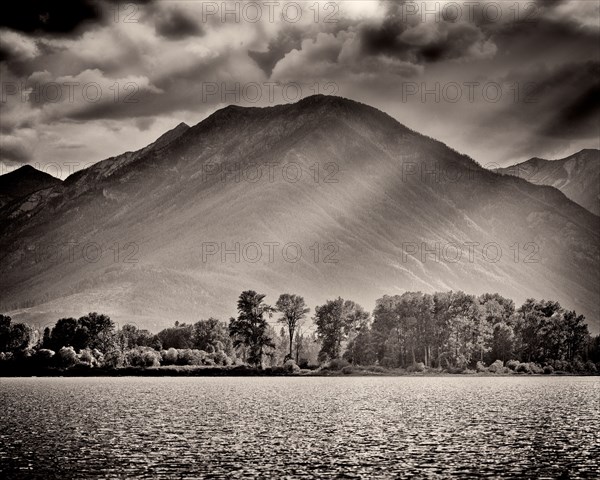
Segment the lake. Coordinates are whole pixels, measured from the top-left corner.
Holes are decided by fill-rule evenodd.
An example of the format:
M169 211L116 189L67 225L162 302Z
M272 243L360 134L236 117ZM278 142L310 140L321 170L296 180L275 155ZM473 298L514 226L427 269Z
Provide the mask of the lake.
M490 477L556 478L599 477L600 447L599 426L600 379L596 377L394 377L138 378L0 378L0 478L131 478L315 478Z

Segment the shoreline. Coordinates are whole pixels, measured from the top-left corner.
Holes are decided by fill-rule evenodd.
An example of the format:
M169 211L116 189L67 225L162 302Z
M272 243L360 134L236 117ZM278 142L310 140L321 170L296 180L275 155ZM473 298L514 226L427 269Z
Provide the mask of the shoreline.
M329 377L527 377L600 376L598 373L578 373L557 371L549 374L539 373L524 373L520 372L504 373L476 372L453 373L447 372L412 372L388 370L382 371L373 371L365 369L357 369L350 372L344 372L340 370L303 370L291 372L279 367L260 369L252 367L240 366L226 368L204 367L175 367L169 366L148 368L130 367L115 369L91 368L53 369L15 369L11 371L0 371L0 378L85 377L184 377Z

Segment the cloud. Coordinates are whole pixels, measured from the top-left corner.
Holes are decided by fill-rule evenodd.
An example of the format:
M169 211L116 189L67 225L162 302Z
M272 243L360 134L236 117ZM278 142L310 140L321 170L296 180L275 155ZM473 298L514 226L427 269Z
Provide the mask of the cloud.
M37 135L35 131L30 129L21 129L15 131L10 134L0 134L0 160L26 163L33 158L33 153L37 139Z
M377 105L413 129L436 137L485 162L515 155L538 155L545 145L576 144L582 148L598 125L596 69L584 66L599 53L598 2L558 1L519 1L521 16L534 4L534 22L514 21L515 2L502 3L502 18L494 22L485 16L485 5L499 2L477 2L473 17L454 20L448 15L405 15L411 2L397 1L310 2L303 5L302 17L297 23L281 20L281 4L275 7L274 21L269 20L266 7L259 22L234 21L231 15L223 20L224 3L215 2L220 12L203 20L203 2L178 2L162 1L126 3L102 0L75 0L71 3L25 0L16 4L15 14L6 12L0 21L0 72L3 81L19 85L19 92L1 104L0 133L11 138L11 157L35 156L40 162L79 157L99 159L138 147L162 134L161 129L185 121L193 124L227 103L249 104L239 90L252 83L265 86L266 82L297 83L310 86L301 93L334 93ZM418 94L407 103L400 102L402 86L408 81L431 88L440 82L505 82L505 95L499 104L479 101L454 104L422 100ZM540 101L535 104L511 103L508 83L535 83ZM466 3L458 2L415 2L418 6L443 12L443 7L457 3L467 13ZM103 96L95 101L95 86L88 87L86 99L81 89L85 84L98 85ZM273 104L264 90L258 106ZM53 101L54 84L60 84L60 99ZM67 83L77 83L72 101ZM218 88L215 94L206 96L206 85ZM290 101L276 92L275 102ZM106 137L124 136L113 142L106 142ZM38 132L36 137L25 137L28 130ZM33 98L22 91L34 87ZM335 84L334 91L322 88L331 83Z
M391 5L388 15L380 22L376 23L366 22L359 27L359 39L365 55L378 55L382 54L410 62L421 64L437 62L447 60L461 60L466 61L493 57L496 52L496 47L489 35L475 23L447 21L440 17L440 21L433 19L422 21L405 15L407 13L398 10L402 5Z
M294 49L300 48L302 43L303 33L300 29L293 27L281 30L276 37L270 40L266 51L261 51L249 50L248 54L257 63L267 76L270 76L277 62L283 58L288 53Z
M177 9L172 8L158 13L155 20L155 26L157 34L170 40L178 40L193 36L200 36L204 33L203 30L198 23L183 12Z
M87 0L55 1L24 0L11 3L10 10L5 12L0 18L0 25L11 29L29 33L38 32L46 32L56 34L70 34L76 32L78 28L87 22L99 22L102 18L102 13L97 3Z
M16 32L3 28L0 31L0 37L2 40L0 44L0 60L19 61L28 60L37 57L40 53L35 40L17 32Z
M307 82L331 80L346 83L356 81L373 80L374 76L382 80L390 76L409 78L421 72L422 68L418 65L385 55L362 55L357 40L357 33L342 31L335 35L322 33L318 34L315 40L303 40L300 49L294 49L278 62L273 71L272 78L279 81L288 82L303 80Z

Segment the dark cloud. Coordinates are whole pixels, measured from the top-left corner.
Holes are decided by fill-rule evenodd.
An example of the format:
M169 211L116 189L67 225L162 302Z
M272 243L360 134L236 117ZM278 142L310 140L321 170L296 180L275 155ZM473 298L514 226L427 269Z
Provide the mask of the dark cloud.
M404 61L421 64L462 58L471 56L478 51L483 55L492 52L488 37L476 23L447 21L429 22L408 21L410 17L402 10L403 4L396 4L389 7L384 20L379 24L365 24L359 27L359 37L364 54L375 56L381 54Z
M589 62L582 65L566 65L540 85L538 92L543 102L544 96L549 97L553 94L557 99L556 105L546 105L550 110L550 118L541 129L541 133L551 137L574 138L584 138L600 134L600 62Z
M178 40L193 36L199 36L204 34L203 30L200 25L190 18L182 11L175 9L169 9L165 11L158 13L155 22L155 26L157 34L165 38L172 40Z
M154 123L155 122L155 118L151 117L143 117L135 119L135 123L136 127L141 131L145 131L149 129Z
M270 41L266 52L254 51L249 51L248 54L259 66L264 71L267 76L270 76L277 62L283 58L288 53L294 49L300 48L303 37L302 32L296 28L289 28L279 32L278 36Z
M85 22L101 20L102 12L99 4L90 0L20 0L10 3L10 11L0 16L0 26L27 33L38 32L45 32L59 34L68 34L73 32Z
M15 162L25 163L31 159L31 153L29 148L17 139L9 139L2 141L1 155L0 156L3 160L7 160Z

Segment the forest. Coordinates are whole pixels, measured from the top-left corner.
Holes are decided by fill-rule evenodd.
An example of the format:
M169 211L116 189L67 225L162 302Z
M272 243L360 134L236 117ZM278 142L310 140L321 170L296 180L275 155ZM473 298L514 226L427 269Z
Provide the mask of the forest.
M266 302L266 295L249 290L241 293L237 303L238 314L227 322L214 318L202 319L194 323L179 323L155 333L127 324L118 329L108 315L93 313L77 318L61 318L52 326L39 331L22 323L14 323L8 315L0 315L0 375L14 375L195 374L199 375L242 374L442 374L596 374L600 369L600 335L591 336L583 316L563 308L557 301L528 299L517 309L513 301L498 294L470 295L460 291L438 292L432 294L413 292L379 298L372 314L351 300L336 298L315 307L312 315L302 296L282 293L273 306Z

